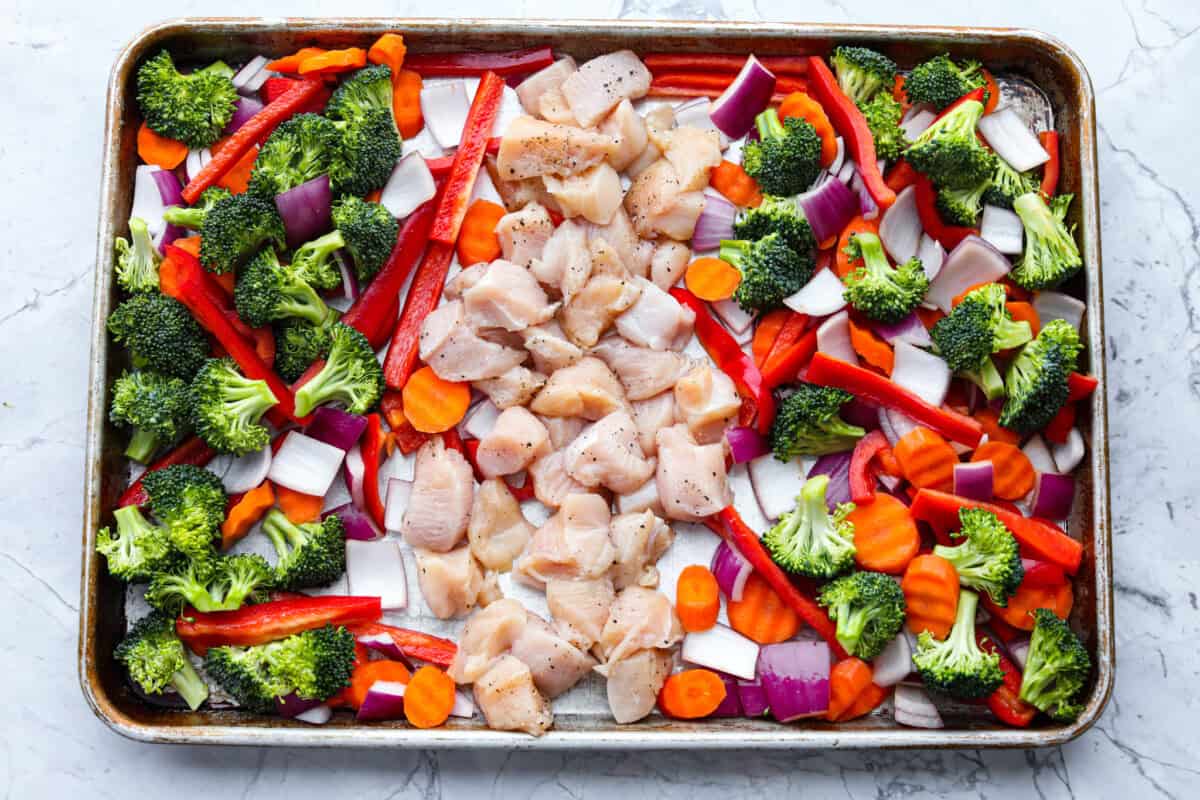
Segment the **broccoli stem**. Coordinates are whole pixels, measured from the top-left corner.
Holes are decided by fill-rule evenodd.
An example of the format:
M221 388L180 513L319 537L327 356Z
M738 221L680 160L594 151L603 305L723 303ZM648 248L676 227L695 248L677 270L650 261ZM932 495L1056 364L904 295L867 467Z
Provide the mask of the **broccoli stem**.
M191 207L169 206L163 213L163 218L166 223L194 230L201 228L206 214L206 209L201 207Z
M979 597L977 593L969 591L960 591L955 619L949 638L953 650L958 651L970 650L974 645L974 623Z
M124 454L128 458L141 463L148 463L153 454L159 445L158 435L149 430L141 428L134 428L133 433Z
M853 238L859 249L861 257L868 272L875 275L886 274L891 268L879 237L872 234L858 234Z
M1004 397L1006 393L1003 379L991 358L986 358L978 369L960 373L983 391L989 402Z
M172 675L172 686L185 701L191 710L196 710L207 698L209 694L208 686L189 662L185 662L184 666Z
M776 109L769 109L762 112L755 117L755 123L757 131L762 139L773 139L782 138L785 134L785 129Z
M283 559L290 551L289 546L297 543L300 531L285 515L276 509L269 512L263 523L262 529L271 541L279 557Z

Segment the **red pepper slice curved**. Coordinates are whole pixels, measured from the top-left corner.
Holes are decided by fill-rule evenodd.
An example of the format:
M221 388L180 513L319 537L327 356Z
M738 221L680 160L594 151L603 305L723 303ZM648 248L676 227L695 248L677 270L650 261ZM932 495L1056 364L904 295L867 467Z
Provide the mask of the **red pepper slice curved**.
M1081 374L1077 372L1072 372L1068 379L1068 402L1075 402L1085 399L1093 393L1099 384L1099 380L1093 376Z
M383 502L380 496L378 481L383 435L380 416L376 413L367 414L367 426L361 445L361 455L364 466L363 485L363 493L368 512L376 523L380 530L384 530L384 521L385 511Z
M916 193L915 197L919 219L926 233L941 244L948 253L967 237L978 233L977 229L972 227L948 225L942 219L937 207L936 191L931 180L927 176L916 174L915 181Z
M453 641L418 631L370 621L347 625L348 629L357 636L387 634L406 656L428 662L444 668L449 666L457 652L457 646Z
M217 454L203 440L196 436L190 436L171 451L151 464L143 474L125 490L118 500L117 507L123 507L133 505L144 505L150 500L143 486L144 477L149 473L179 464L187 464L202 467L209 463Z
M435 158L426 159L426 166L430 171L435 180L440 180L448 175L454 162L455 156L452 155ZM498 153L499 147L501 141L501 137L493 137L488 139L485 149L486 154L494 155Z
M453 246L456 242L470 199L493 125L497 116L505 83L497 73L489 71L483 75L469 110L460 142L444 186L430 234L431 241Z
M870 466L871 461L874 456L889 447L888 438L879 430L874 430L858 441L852 453L849 471L849 482L851 493L851 498L854 503L869 503L874 500L876 480Z
M1022 676L1018 668L1004 653L993 640L981 631L976 631L976 640L979 647L985 651L998 655L1001 669L1004 675L1004 682L986 699L989 710L1003 723L1016 727L1027 727L1036 716L1038 709L1020 699L1019 694Z
M203 656L209 647L225 645L248 646L263 644L327 624L339 625L372 622L382 616L381 599L376 597L326 595L322 596L306 596L251 605L232 611L202 613L188 607L176 622L176 631L181 640L194 652Z
M763 381L768 388L773 388L796 380L799 372L810 360L817 350L817 330L813 329L804 334L800 339L781 352L772 352L763 370Z
M1061 164L1060 159L1059 134L1055 131L1043 131L1038 134L1038 140L1050 158L1043 166L1043 174L1040 189L1043 198L1048 202L1056 193L1060 175Z
M435 243L428 248L414 277L385 358L383 370L387 386L396 389L402 389L407 381L417 360L420 330L424 320L436 307L443 290L448 269L454 255L454 246Z

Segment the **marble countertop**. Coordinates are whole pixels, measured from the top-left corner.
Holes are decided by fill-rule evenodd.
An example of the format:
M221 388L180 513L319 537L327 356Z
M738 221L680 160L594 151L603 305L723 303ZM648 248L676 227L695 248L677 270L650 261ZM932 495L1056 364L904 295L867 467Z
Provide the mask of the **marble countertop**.
M79 691L75 665L84 415L103 99L109 67L121 46L141 27L168 16L245 14L250 6L225 0L105 3L8 0L0 13L0 72L6 76L5 119L0 126L0 285L11 288L0 296L0 451L7 497L0 509L0 668L5 677L0 695L0 785L6 798L118 796L135 787L144 796L337 797L745 797L753 794L846 797L1200 797L1200 745L1194 731L1200 563L1195 472L1200 441L1200 211L1188 187L1200 172L1193 150L1199 114L1189 84L1200 66L1200 4L1178 0L1063 0L1053 3L1000 3L963 0L784 2L780 0L518 0L502 7L506 15L884 22L1031 27L1052 33L1080 52L1097 92L1108 333L1118 666L1114 697L1100 722L1076 742L1043 751L756 753L476 753L153 747L124 740L92 716ZM251 5L260 14L422 15L432 9L418 2L262 0ZM447 15L492 16L498 7L484 0L446 0L436 9Z

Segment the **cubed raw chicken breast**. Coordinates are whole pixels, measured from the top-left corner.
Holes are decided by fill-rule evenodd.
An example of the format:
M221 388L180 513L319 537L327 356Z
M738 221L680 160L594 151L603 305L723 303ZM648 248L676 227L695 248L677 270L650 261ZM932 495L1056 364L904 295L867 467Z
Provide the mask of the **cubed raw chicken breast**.
M413 548L418 570L418 581L424 600L434 614L441 619L449 619L465 614L474 608L483 585L484 576L479 564L472 555L469 547L464 545L448 552L437 552L417 547Z
M704 197L702 191L684 191L678 174L667 159L661 159L639 174L626 194L624 204L635 229L640 236L653 238L660 234L679 241L685 241L691 238L697 221L704 207Z
M619 172L629 166L644 150L648 142L648 137L645 122L637 113L628 99L623 99L599 125L600 132L613 137L617 143L616 151L609 156L608 163Z
M588 425L588 421L577 417L556 417L540 416L539 418L546 427L550 437L551 446L555 450L561 450L571 443L583 430Z
M683 276L691 257L691 249L681 242L667 241L658 245L654 250L650 266L650 277L656 286L667 291L679 283Z
M530 668L514 656L506 655L498 659L486 673L475 682L473 691L475 700L483 714L489 728L496 730L520 731L535 736L542 736L553 724L553 716L548 699L539 692L534 683Z
M727 428L735 422L741 407L741 399L731 378L722 371L714 368L710 363L705 362L697 365L676 383L674 392L678 416L685 423L696 442L700 444L712 444L721 441Z
M708 186L712 169L722 162L719 134L714 130L706 130L690 126L682 126L674 129L667 134L665 148L659 143L664 152L664 157L671 163L680 179L680 188L686 192L701 190Z
M462 296L468 324L476 328L502 328L508 331L520 331L527 327L547 321L553 316L558 304L549 303L547 295L531 272L526 268L499 258L490 264L484 273Z
M475 460L480 471L486 479L510 475L525 469L536 458L550 451L549 434L542 422L522 405L503 410L489 433L480 440Z
M577 126L577 121L560 87L545 92L539 100L538 109L538 115L548 122L573 127Z
M569 339L582 347L593 347L602 335L612 325L615 318L635 303L640 293L640 287L630 280L609 275L593 275L579 293L560 310L560 322Z
M526 112L531 115L538 115L540 98L547 92L559 88L564 80L576 71L577 65L574 59L568 55L557 60L552 64L531 75L520 83L516 88L516 94Z
M531 402L530 409L541 416L580 417L594 421L625 405L625 393L617 377L604 362L597 358L585 357L575 364L555 371L542 389Z
M546 375L519 365L496 377L473 382L473 387L485 394L497 408L504 409L527 404L546 382Z
M622 337L610 335L601 340L590 352L604 361L619 379L629 400L643 400L671 390L675 384L691 367L691 361L680 353L668 350L656 350L635 346Z
M547 175L565 176L579 173L609 157L616 149L616 142L610 136L569 126L542 121L522 115L511 122L502 137L496 164L500 180L510 181Z
M516 576L526 583L541 589L549 578L578 579L593 579L605 575L613 562L615 551L609 536L610 510L604 498L596 494L571 494L564 499L558 512L536 531L514 567Z
M655 470L654 462L645 458L638 437L637 427L627 409L619 409L585 429L564 451L564 467L574 479L589 487L603 486L617 493L632 491L642 484Z
M417 452L414 469L414 478L407 506L401 524L402 535L410 546L437 552L447 552L454 548L466 533L473 501L474 483L472 468L458 451L445 448L441 437L436 436L429 439Z
M648 510L638 513L621 514L611 521L610 532L617 554L610 572L614 587L618 591L634 585L650 588L658 587L659 575L655 564L671 545L675 534L666 522Z
M510 570L514 560L525 548L535 529L525 518L518 503L505 483L499 479L490 479L483 482L475 493L468 530L469 545L474 556L487 569L503 572Z
M671 648L683 638L683 630L669 599L658 591L635 585L621 590L610 608L609 615L597 644L606 664L612 665L639 650L650 648Z
M572 687L596 665L596 660L564 638L547 622L535 614L528 613L525 627L512 644L511 655L519 659L529 667L535 685L546 697L553 699Z
M499 573L492 570L486 570L476 599L476 603L479 608L485 608L494 603L504 598L504 593L499 582Z
M650 510L660 517L663 513L658 495L657 482L652 478L632 493L618 495L615 499L615 504L619 513L633 513Z
M581 217L594 224L607 224L621 204L623 193L618 173L608 164L603 162L576 175L560 178L548 175L543 178L547 189L558 203L564 216L570 218Z
M644 277L648 274L650 262L654 251L654 243L640 239L625 209L621 207L616 211L608 224L599 226L595 225L590 227L589 240L593 245L598 239L604 241L615 250L622 264L630 274Z
M541 257L530 266L531 271L542 284L562 295L564 301L569 299L585 284L591 273L591 261L587 246L587 230L580 222L568 219L556 228L544 246Z
M659 431L656 438L658 447L656 481L661 504L668 519L688 521L701 521L706 517L716 513L733 502L725 467L725 449L722 444L698 445L691 436L685 424L678 424Z
M669 650L657 649L645 649L636 652L616 663L607 666L604 670L607 676L606 695L614 720L621 725L636 722L647 716L653 711L659 694L673 667L673 656Z
M474 611L468 618L458 638L458 646L453 660L446 673L458 684L469 684L479 680L497 660L505 654L526 625L527 611L519 601L506 598L492 603L485 608Z
M496 158L490 155L485 158L484 164L493 185L500 196L503 206L509 211L517 211L531 203L539 203L549 210L558 211L557 204L547 191L540 176L516 180L505 180L500 174Z
M419 354L422 361L431 367L438 376L445 380L458 382L480 380L497 377L522 363L528 357L525 352L483 338L468 324L462 301L453 301L441 305L425 318L419 338Z
M532 357L536 368L541 372L550 374L557 370L568 367L578 362L584 355L583 350L568 340L557 321L550 321L541 325L529 327L522 332L524 347Z
M615 323L618 333L633 344L657 350L679 350L692 335L695 312L682 305L664 290L645 278L635 278L634 282L640 287L640 293L636 302L616 319Z
M599 638L615 595L613 583L609 576L587 580L550 579L546 581L545 591L547 605L562 635L582 650L589 650Z
M657 455L657 431L675 424L676 405L673 391L668 390L649 398L630 402L633 419L638 428L639 442L647 457Z
M591 276L608 276L627 280L633 277L626 268L619 254L608 242L603 239L593 238L589 244L589 252L592 264Z
M588 493L589 489L573 479L566 471L563 464L563 453L557 450L534 461L530 466L528 473L533 482L535 498L543 504L554 509L558 509L569 495Z
M543 250L554 229L552 221L546 208L539 203L534 202L526 205L518 211L508 213L498 221L495 231L500 244L504 259L523 267L527 267L542 256Z
M597 57L584 63L562 83L561 90L580 126L587 128L594 126L624 99L638 99L646 95L651 81L651 74L636 54L629 50L622 50Z
M484 262L480 262L465 268L447 282L443 294L445 300L458 300L462 298L463 293L482 280L490 265Z

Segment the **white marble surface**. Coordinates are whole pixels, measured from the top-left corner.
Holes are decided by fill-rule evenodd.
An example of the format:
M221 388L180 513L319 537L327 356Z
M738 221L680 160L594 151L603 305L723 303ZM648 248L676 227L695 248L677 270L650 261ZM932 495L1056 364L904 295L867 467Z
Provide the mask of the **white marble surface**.
M60 0L1 0L0 65L4 114L0 132L0 364L0 452L5 497L0 513L0 780L5 797L173 796L326 798L333 797L749 797L1031 797L1200 796L1200 750L1195 733L1198 613L1196 583L1200 573L1195 471L1200 462L1200 221L1191 181L1200 179L1196 145L1195 77L1200 65L1200 5L1191 0L1063 0L1039 3L968 0L812 0L599 0L591 2L444 0L435 9L424 3L344 0L333 5L307 0L85 3ZM1118 667L1115 697L1097 727L1063 748L1033 752L940 752L512 754L152 747L123 740L93 718L80 695L75 671L84 403L103 98L109 66L122 44L142 26L167 16L241 14L263 14L566 15L1013 25L1048 30L1078 50L1090 70L1098 95L1108 333L1116 551Z

